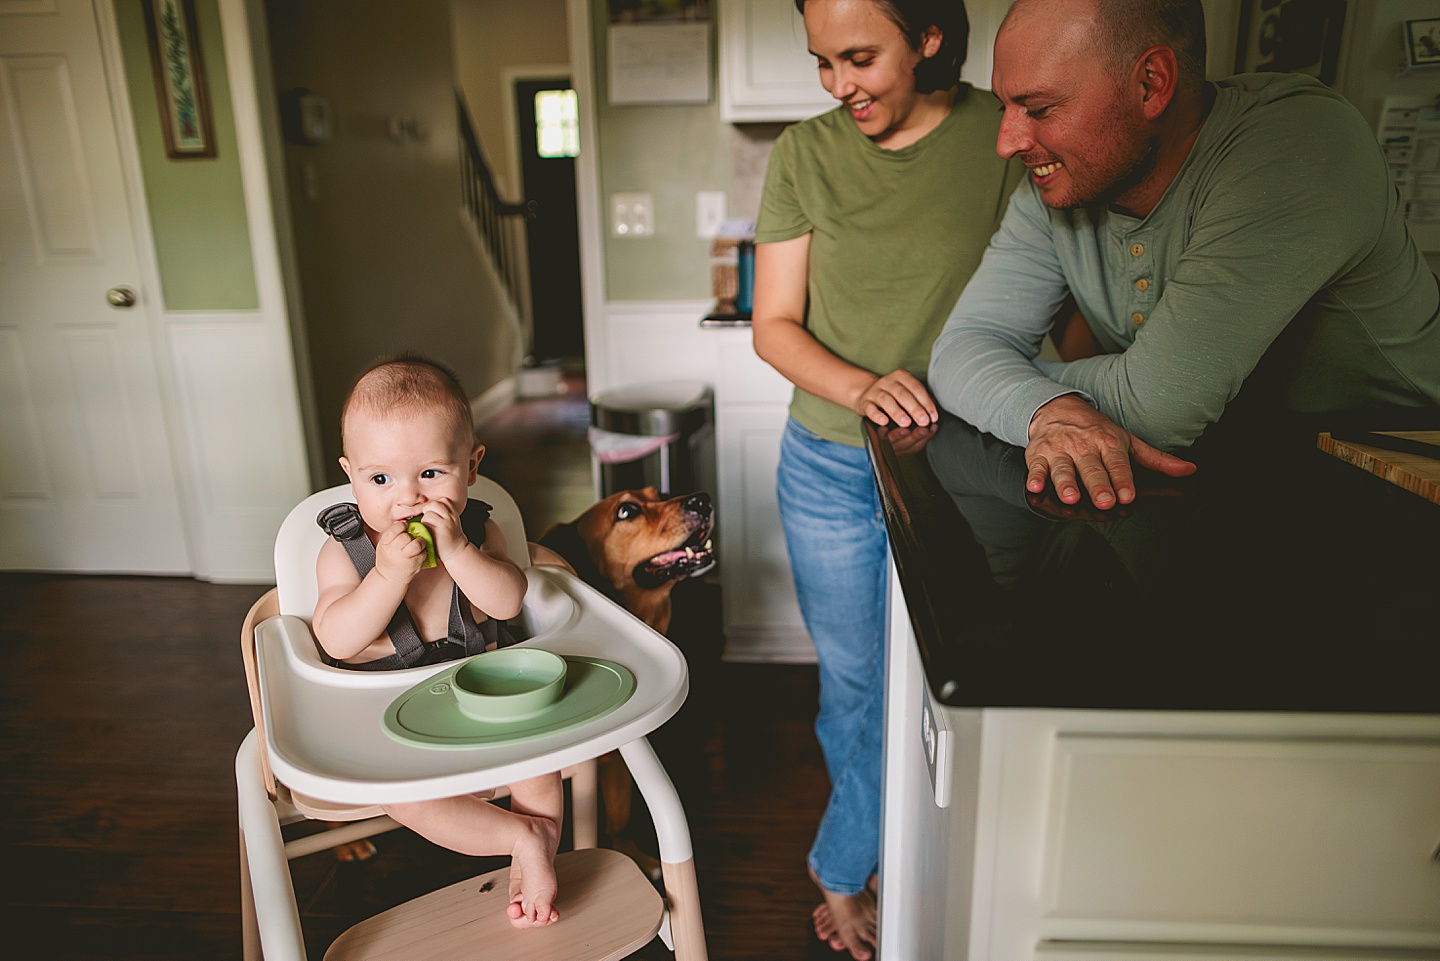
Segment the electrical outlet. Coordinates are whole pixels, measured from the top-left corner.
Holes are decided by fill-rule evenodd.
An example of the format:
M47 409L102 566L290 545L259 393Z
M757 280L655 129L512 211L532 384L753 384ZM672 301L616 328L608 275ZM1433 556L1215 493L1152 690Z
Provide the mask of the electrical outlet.
M727 196L724 191L701 191L696 194L696 237L702 239L708 239L716 237L726 216Z
M944 808L949 806L951 798L951 745L950 732L940 726L934 712L934 708L927 693L922 690L920 694L921 706L921 729L922 747L937 807Z
M610 198L612 236L624 238L653 236L655 232L653 213L653 197L647 193L614 193Z

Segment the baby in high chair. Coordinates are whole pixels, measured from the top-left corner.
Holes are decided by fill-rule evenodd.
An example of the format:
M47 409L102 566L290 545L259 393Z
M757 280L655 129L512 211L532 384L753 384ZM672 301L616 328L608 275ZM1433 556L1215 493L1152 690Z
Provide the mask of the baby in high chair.
M466 497L485 449L475 439L469 402L452 371L424 358L407 357L378 364L360 375L341 408L342 467L350 478L357 505L337 505L323 512L319 521L331 535L317 559L318 598L313 617L314 634L331 664L358 670L386 670L434 663L478 653L505 637L503 621L519 613L527 582L524 573L509 560L504 534L489 517L489 506ZM557 921L555 859L564 807L559 773L511 784L509 811L475 795L385 806L387 814L438 845L472 856L511 855L509 919L517 927L543 926ZM413 537L406 523L418 519L426 529ZM434 566L425 566L431 553L423 535L433 540Z

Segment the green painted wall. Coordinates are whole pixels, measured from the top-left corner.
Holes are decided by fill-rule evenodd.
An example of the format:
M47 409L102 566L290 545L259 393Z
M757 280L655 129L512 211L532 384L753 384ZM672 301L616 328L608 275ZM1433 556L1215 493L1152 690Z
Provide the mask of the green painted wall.
M592 47L596 86L601 212L604 223L607 300L705 299L710 296L709 241L695 237L695 195L698 191L729 190L732 178L732 146L727 125L720 120L712 19L711 78L712 95L710 104L691 106L612 106L608 103L607 0L592 0ZM619 192L646 192L653 195L656 234L648 238L622 239L609 235L609 195Z
M217 0L196 0L196 13L217 145L216 158L172 160L166 156L141 2L116 0L115 6L149 212L166 309L174 311L257 309L258 302Z

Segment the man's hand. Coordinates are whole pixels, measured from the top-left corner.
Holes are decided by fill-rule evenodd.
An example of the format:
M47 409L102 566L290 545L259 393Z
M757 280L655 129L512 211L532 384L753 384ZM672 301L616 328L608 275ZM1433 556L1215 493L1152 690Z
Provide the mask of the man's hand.
M1134 502L1135 486L1130 457L1141 466L1176 478L1195 472L1195 464L1153 448L1109 419L1077 395L1063 395L1042 406L1032 418L1025 455L1028 470L1026 488L1032 493L1042 493L1048 477L1063 504L1076 504L1081 499L1081 483L1096 507L1103 509Z
M927 426L938 422L938 408L925 386L908 370L898 369L876 379L857 399L853 407L855 412L879 425L895 424L900 427Z

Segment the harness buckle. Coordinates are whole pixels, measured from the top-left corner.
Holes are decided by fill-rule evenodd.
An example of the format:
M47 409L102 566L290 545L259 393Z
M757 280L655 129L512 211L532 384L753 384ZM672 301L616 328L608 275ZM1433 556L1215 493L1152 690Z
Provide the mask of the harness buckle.
M326 508L320 512L316 519L318 525L337 540L344 541L351 540L363 534L364 526L357 505L350 503L339 503Z

